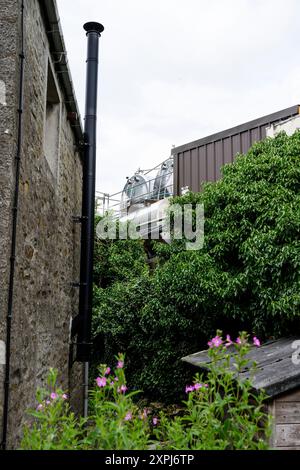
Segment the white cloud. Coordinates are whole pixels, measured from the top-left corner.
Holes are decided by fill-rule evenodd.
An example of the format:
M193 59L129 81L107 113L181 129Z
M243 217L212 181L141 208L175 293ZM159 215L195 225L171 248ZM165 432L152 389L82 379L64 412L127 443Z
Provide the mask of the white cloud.
M172 144L180 145L203 136L300 102L300 69L298 65L298 20L300 13L300 3L296 0L208 0L154 0L150 2L138 0L58 0L59 8L76 92L83 115L86 43L82 26L85 21L93 20L103 22L105 29L101 39L100 62L99 120L99 147L97 189L110 193L122 189L126 177L139 167L152 167L169 155ZM72 2L72 15L69 9Z

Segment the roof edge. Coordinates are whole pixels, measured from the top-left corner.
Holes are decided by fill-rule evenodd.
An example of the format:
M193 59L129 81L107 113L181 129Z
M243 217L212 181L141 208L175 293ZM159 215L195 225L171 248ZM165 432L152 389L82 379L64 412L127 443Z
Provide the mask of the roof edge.
M78 104L75 93L70 69L68 64L67 53L58 11L56 0L39 0L40 9L46 29L51 55L57 55L61 57L61 52L65 53L63 60L55 64L55 71L65 99L64 103L68 111L75 114L76 116L74 123L69 122L73 132L78 146L78 148L83 141L83 128Z
M295 105L290 107L254 120L249 121L240 125L221 131L202 138L174 148L171 150L171 154L175 155L179 153L199 147L208 143L216 142L217 141L254 128L265 125L270 124L275 121L286 119L294 116L300 114L300 105Z

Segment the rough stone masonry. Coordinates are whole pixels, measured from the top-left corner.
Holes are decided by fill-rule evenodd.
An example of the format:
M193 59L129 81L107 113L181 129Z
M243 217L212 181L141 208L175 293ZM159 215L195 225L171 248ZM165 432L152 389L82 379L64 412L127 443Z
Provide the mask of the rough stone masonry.
M50 50L49 36L39 0L26 0L25 5L24 33L25 43L24 101L22 118L23 134L21 145L20 189L18 210L14 293L11 346L11 375L8 432L8 448L18 447L26 409L35 405L35 393L38 386L42 385L51 366L59 370L60 383L71 395L73 401L79 412L82 405L82 364L69 365L70 335L70 323L78 308L78 294L70 283L79 279L80 251L80 227L74 223L72 217L81 213L82 169L81 154L77 151L79 143L69 116L66 102L72 99L76 102L75 97L66 96L55 63L60 58ZM21 0L0 0L0 387L0 418L2 423L3 401L3 383L5 368L6 321L10 265L11 234L13 215L13 199L15 188L15 179L18 120L18 103L20 83L21 13ZM49 3L56 12L55 0L43 0Z

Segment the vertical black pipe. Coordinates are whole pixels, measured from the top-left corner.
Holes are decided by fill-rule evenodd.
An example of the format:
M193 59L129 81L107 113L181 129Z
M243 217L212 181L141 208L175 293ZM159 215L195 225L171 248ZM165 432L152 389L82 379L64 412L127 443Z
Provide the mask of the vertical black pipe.
M86 83L85 128L84 126L85 140L85 146L83 170L83 185L82 218L81 253L80 280L79 309L80 326L78 331L77 346L77 351L76 360L82 362L88 362L90 358L91 344L91 328L92 306L93 278L94 227L95 205L96 150L97 125L97 103L98 81L98 71L99 39L104 28L100 23L90 22L84 25L88 40Z
M21 152L23 129L23 107L24 85L24 70L25 64L24 41L24 0L21 1L21 50L19 55L20 59L19 97L18 100L18 129L17 144L15 160L15 180L14 197L12 211L13 212L12 219L11 250L10 248L10 271L8 293L7 315L6 324L6 361L5 368L4 391L3 419L2 428L2 437L1 448L5 451L7 444L8 418L9 408L10 382L11 343L12 328L13 306L15 271L16 245L17 237L17 224L18 212L19 190L20 168Z

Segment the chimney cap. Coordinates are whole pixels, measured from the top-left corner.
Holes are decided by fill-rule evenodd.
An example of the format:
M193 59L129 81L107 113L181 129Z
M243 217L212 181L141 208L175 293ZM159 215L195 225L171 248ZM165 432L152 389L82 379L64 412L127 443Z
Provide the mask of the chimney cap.
M95 32L99 34L99 35L104 31L104 27L102 24L95 22L86 22L83 27L87 34L91 32Z

